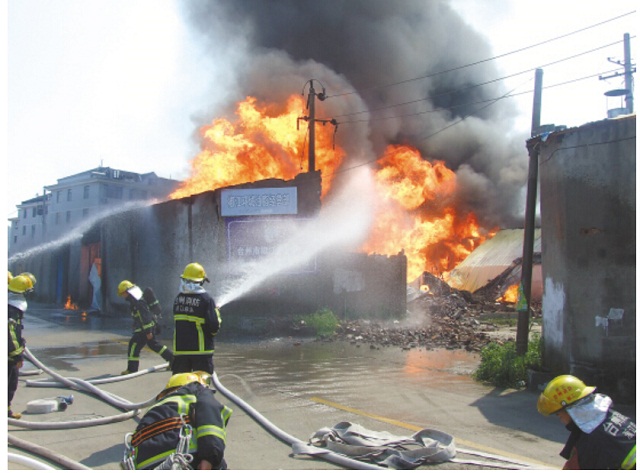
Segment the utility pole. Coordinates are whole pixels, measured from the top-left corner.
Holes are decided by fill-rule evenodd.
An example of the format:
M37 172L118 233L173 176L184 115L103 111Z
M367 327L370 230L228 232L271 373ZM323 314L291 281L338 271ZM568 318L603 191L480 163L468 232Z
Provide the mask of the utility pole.
M313 79L309 81L310 86L307 101L307 107L310 115L298 118L298 128L299 126L299 120L309 121L309 140L308 153L309 167L308 171L311 173L315 171L315 124L320 123L324 124L331 123L337 128L337 121L334 119L329 120L325 119L315 119L315 100L316 96L320 101L325 101L326 97L324 86L322 92L317 94L314 88L314 82Z
M537 196L538 172L538 147L534 145L529 151L529 164L523 245L523 254L521 266L521 282L519 290L519 298L517 307L518 313L516 341L516 355L524 355L528 349L530 306L535 236L535 219ZM540 124L542 87L543 69L536 69L535 74L534 99L532 119L531 136L533 137L539 134Z
M311 80L307 104L307 108L309 109L309 121L310 125L309 130L309 172L315 172L315 99L316 95L315 90L313 84L313 80Z
M625 99L625 114L632 114L634 111L633 96L633 79L632 75L636 72L636 70L631 61L630 44L630 37L629 33L625 33L623 37L624 49L624 63L608 57L608 61L624 67L624 73L617 72L608 76L600 76L599 79L604 80L624 75L625 81L625 87L624 91Z

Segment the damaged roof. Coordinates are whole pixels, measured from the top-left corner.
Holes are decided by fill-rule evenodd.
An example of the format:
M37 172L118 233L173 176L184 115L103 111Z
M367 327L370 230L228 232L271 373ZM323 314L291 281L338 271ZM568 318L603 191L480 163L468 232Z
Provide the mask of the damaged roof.
M494 237L486 241L477 248L461 263L450 273L447 283L452 287L461 290L465 290L473 293L484 286L490 281L499 276L517 260L521 260L523 255L523 249L524 229L509 229L499 231ZM541 229L536 229L534 235L534 261L536 260L535 255L541 255Z

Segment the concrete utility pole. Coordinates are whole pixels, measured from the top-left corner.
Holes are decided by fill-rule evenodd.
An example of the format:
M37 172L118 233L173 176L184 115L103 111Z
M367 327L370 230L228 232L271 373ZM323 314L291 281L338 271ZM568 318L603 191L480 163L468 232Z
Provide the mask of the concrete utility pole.
M538 147L529 148L529 168L523 246L523 254L521 266L521 282L519 290L518 313L516 340L516 353L523 356L528 349L530 305L535 235L535 219L537 196L538 166ZM542 87L543 69L536 69L535 74L534 99L532 120L531 135L533 137L539 134L540 124Z
M624 75L625 81L625 89L620 91L620 95L625 94L625 113L630 114L634 113L633 94L633 79L632 75L636 72L636 70L631 61L630 44L630 35L626 32L623 37L624 49L624 63L608 58L609 62L615 63L624 67L624 73L615 73L608 76L600 76L599 79L604 80ZM619 92L617 90L610 92Z

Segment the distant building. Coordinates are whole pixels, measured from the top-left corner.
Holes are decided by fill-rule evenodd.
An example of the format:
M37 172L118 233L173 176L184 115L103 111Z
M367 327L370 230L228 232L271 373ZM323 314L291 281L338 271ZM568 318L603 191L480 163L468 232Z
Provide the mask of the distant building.
M178 185L179 181L158 177L154 172L140 174L102 166L57 180L57 184L46 186L44 194L17 204L18 213L16 217L9 219L10 223L8 245L9 255L24 251L42 244L55 241L83 223L87 223L104 214L138 201L157 200L165 200Z

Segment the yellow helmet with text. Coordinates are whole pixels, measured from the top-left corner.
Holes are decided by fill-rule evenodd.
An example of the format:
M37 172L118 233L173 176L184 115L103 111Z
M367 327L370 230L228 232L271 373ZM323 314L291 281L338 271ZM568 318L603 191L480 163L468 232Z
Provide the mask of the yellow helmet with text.
M32 273L28 272L24 272L19 275L24 276L25 276L29 278L32 282L32 286L33 284L34 288L37 282L36 278Z
M594 392L597 387L591 386L586 386L584 382L572 375L560 375L550 381L540 395L537 402L537 408L540 413L544 415L548 415L556 413L582 399Z
M124 297L128 290L135 286L136 285L127 280L124 280L119 283L118 288L118 294L120 297Z
M204 268L200 263L195 262L187 265L184 270L181 276L182 279L198 282L208 281L208 279Z
M17 293L21 293L19 294L30 292L33 288L33 282L27 276L19 275L12 278L9 282L8 288L10 292Z

